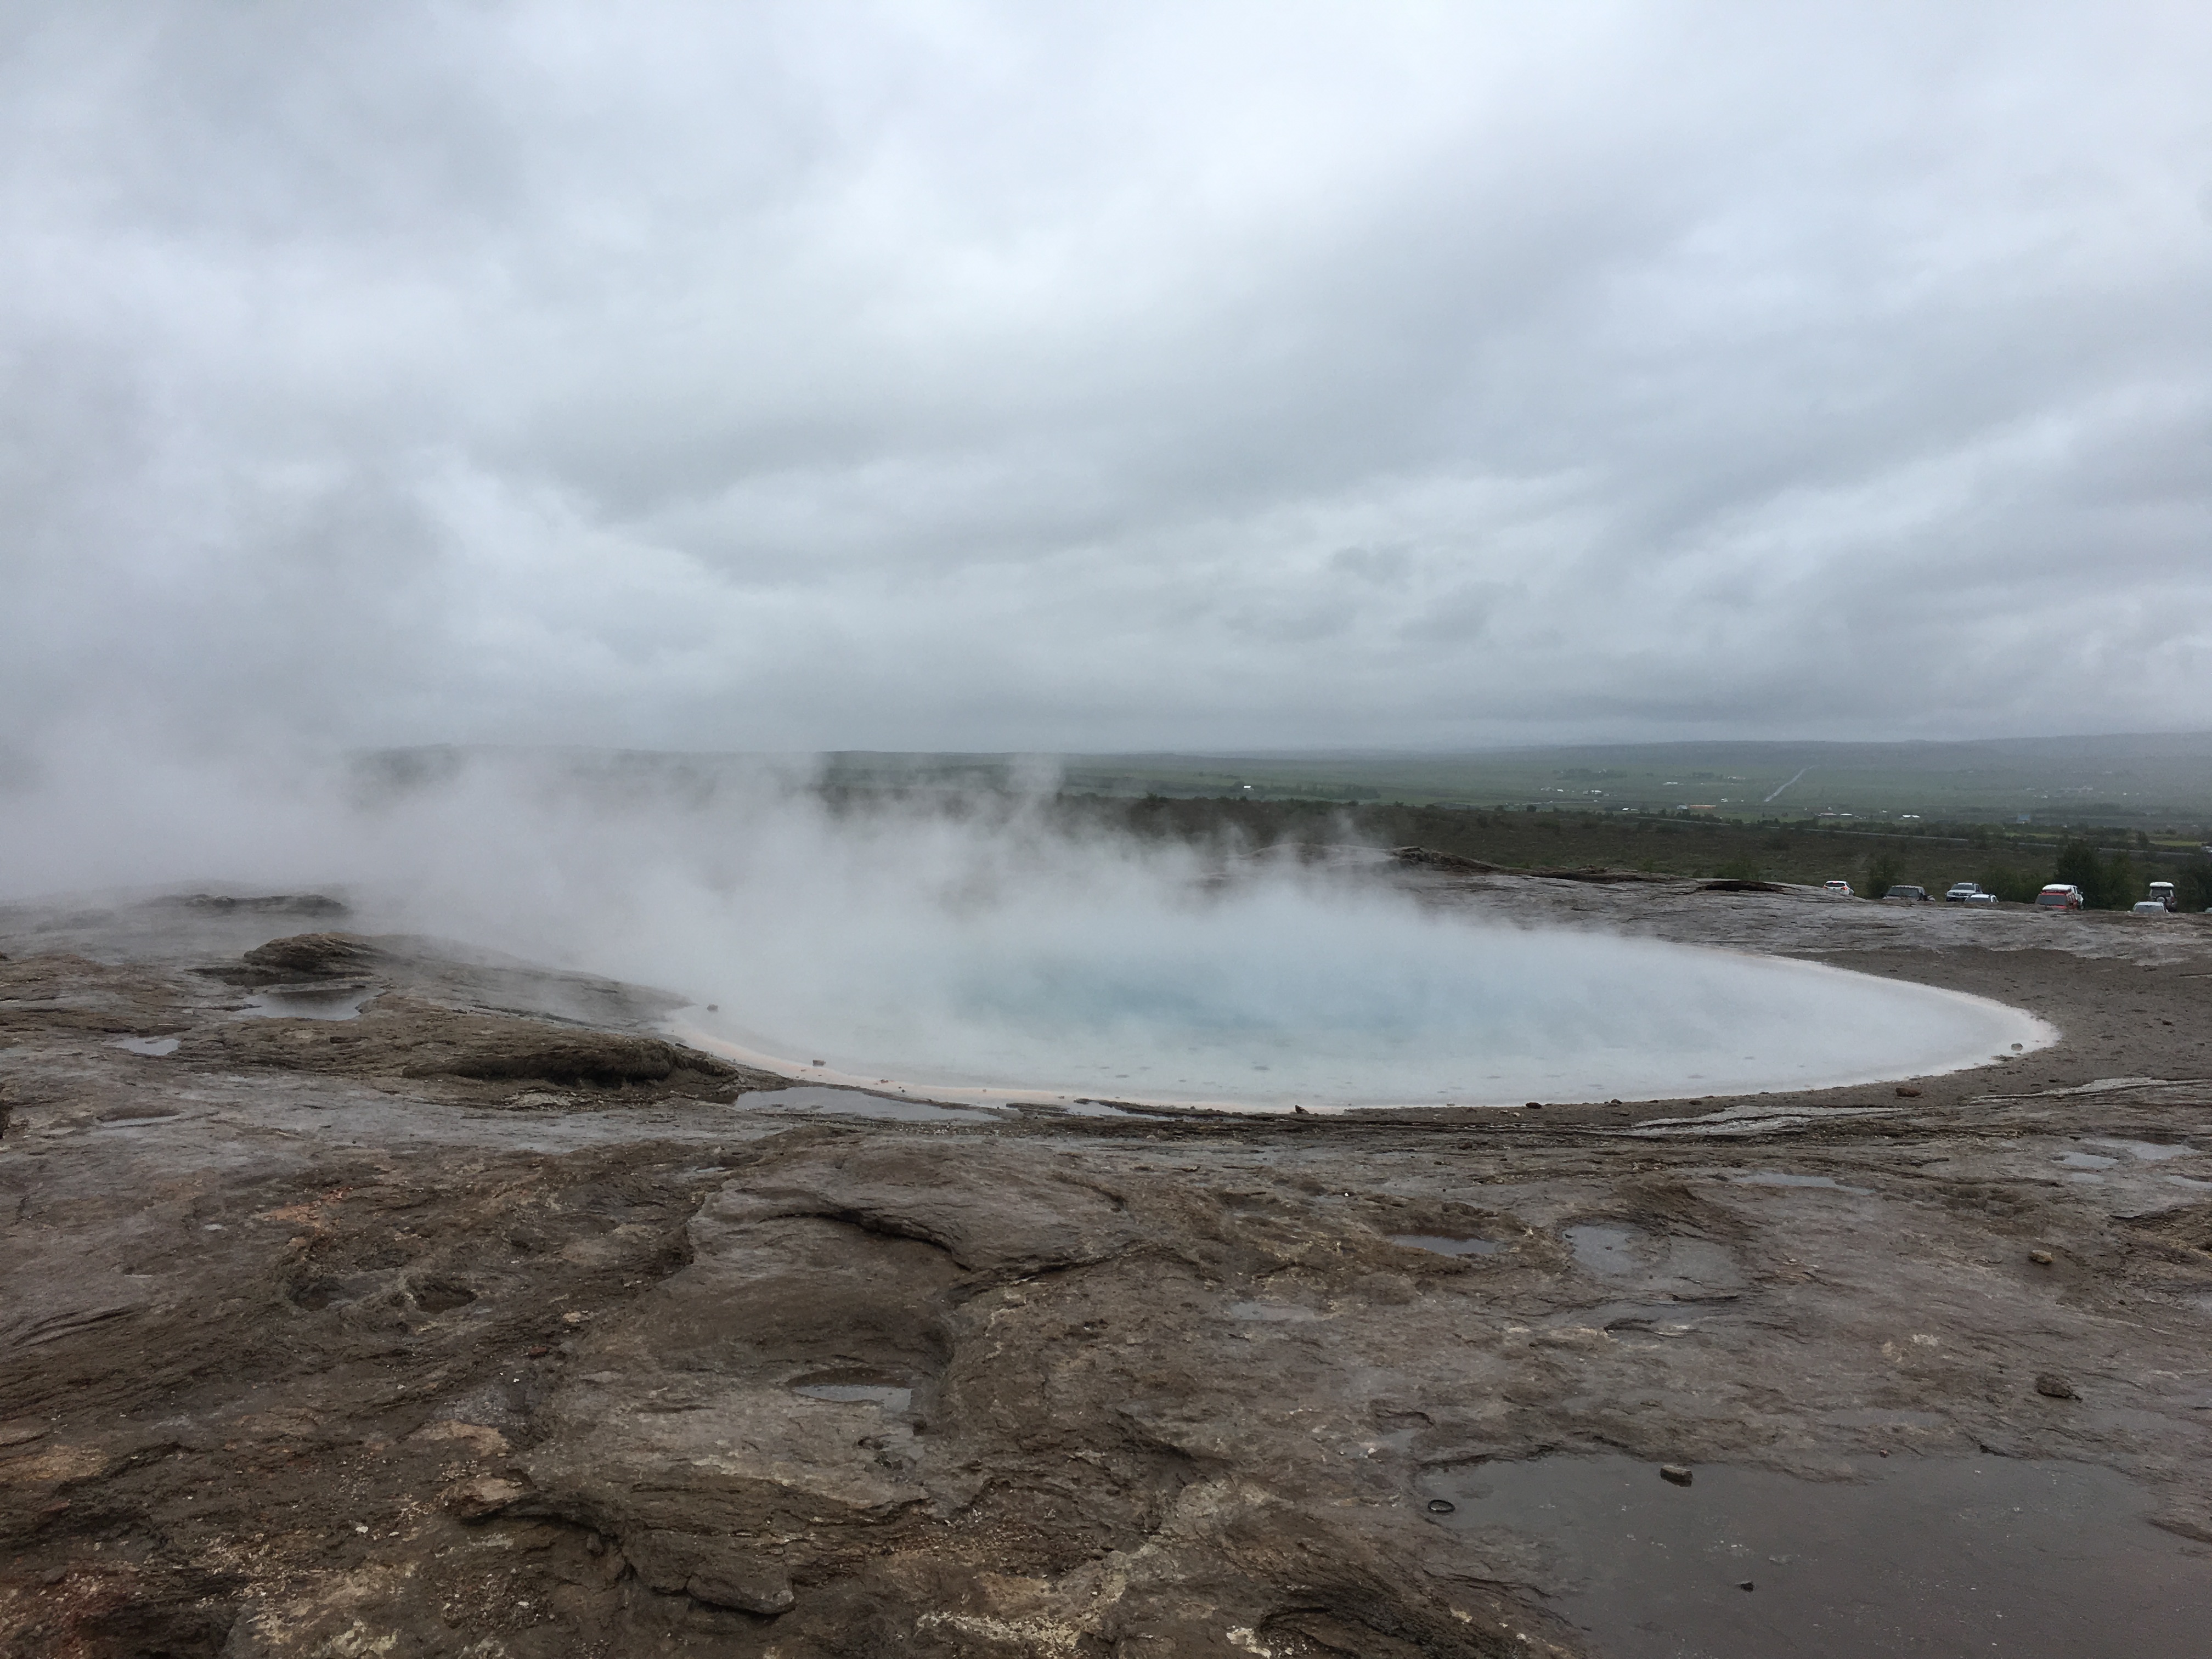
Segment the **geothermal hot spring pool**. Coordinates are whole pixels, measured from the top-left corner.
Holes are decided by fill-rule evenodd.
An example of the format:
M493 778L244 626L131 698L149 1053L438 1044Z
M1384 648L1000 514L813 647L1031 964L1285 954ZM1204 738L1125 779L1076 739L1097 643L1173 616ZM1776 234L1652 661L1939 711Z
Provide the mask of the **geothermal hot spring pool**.
M854 927L854 947L766 951L726 978L715 1009L687 1009L676 1025L690 1039L813 1081L902 1087L939 1099L1154 1103L1277 1110L1649 1099L1801 1090L1960 1070L2047 1044L2056 1033L2033 1016L1984 999L1794 960L1565 928L1526 929L1388 905L1348 905L1291 890L1196 908L1094 906L1046 919L1024 912Z

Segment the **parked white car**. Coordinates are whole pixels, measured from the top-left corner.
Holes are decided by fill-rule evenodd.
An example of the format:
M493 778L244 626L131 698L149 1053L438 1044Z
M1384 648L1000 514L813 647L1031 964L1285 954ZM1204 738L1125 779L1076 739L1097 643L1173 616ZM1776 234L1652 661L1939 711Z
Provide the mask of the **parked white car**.
M1969 905L1980 905L1995 906L1999 901L1995 894L1978 890L1966 896L1964 902Z
M2132 914L2138 915L2148 915L2164 916L2169 914L2168 908L2163 902L2156 900L2145 900L2136 902L2132 907Z
M1971 881L1962 881L1953 885L1944 894L1946 902L1972 902L1981 890L1978 884Z

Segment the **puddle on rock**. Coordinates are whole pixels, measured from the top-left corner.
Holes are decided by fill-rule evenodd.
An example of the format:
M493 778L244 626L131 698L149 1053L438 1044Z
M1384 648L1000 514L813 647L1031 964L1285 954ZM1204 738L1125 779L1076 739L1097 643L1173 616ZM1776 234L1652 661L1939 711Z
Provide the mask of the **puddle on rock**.
M1627 1277L1642 1273L1644 1264L1638 1249L1644 1237L1638 1230L1621 1225L1584 1224L1567 1227L1564 1231L1578 1266L1601 1277Z
M1726 1246L1711 1239L1656 1232L1624 1221L1593 1219L1566 1226L1562 1231L1577 1267L1600 1279L1640 1285L1646 1292L1703 1298L1741 1289L1743 1272Z
M2088 1146L2124 1152L2140 1162L2160 1162L2173 1158L2195 1155L2197 1149L2186 1145L2152 1143L2124 1140L2094 1139L2084 1143Z
M2114 1158L2096 1154L2076 1152L2069 1152L2057 1156L2054 1161L2063 1166L2073 1169L2103 1170L2116 1167L2121 1160Z
M165 1057L173 1054L179 1046L180 1040L175 1036L156 1037L149 1036L117 1038L108 1045L137 1054L154 1057Z
M862 1383L813 1383L793 1385L794 1392L809 1398L839 1403L871 1403L887 1412L903 1415L911 1409L912 1389L905 1387Z
M1540 1586L1610 1659L1848 1659L1895 1655L1920 1659L2063 1659L2124 1651L2131 1659L2190 1659L2203 1653L2212 1611L2212 1551L2148 1524L2148 1493L2118 1473L2087 1465L1999 1458L1853 1460L1856 1481L1809 1482L1769 1472L1701 1465L1688 1488L1662 1481L1656 1466L1626 1457L1554 1457L1433 1470L1417 1483L1417 1508L1441 1500L1454 1507L1430 1522L1468 1537L1472 1560L1503 1534L1535 1541L1556 1568L1556 1582Z
M1889 1107L1806 1107L1782 1112L1771 1106L1739 1106L1698 1117L1650 1119L1618 1133L1632 1138L1713 1137L1747 1136L1803 1129L1821 1122L1876 1115L1892 1115L1903 1109Z
M1389 1235L1390 1241L1401 1245L1450 1256L1479 1256L1496 1254L1504 1247L1498 1243L1476 1238L1407 1233Z
M349 1020L357 1018L365 1004L376 994L375 988L366 981L295 982L263 988L239 1012L243 1017Z
M1078 1098L1054 1108L1066 1115L1074 1116L1139 1118L1159 1120L1168 1115L1144 1111L1133 1106L1122 1105L1103 1100L1086 1098Z
M1838 1191L1860 1195L1870 1195L1874 1189L1840 1183L1832 1177L1788 1173L1780 1171L1761 1170L1728 1177L1733 1184L1781 1188L1816 1188Z
M738 1097L738 1104L744 1109L854 1117L912 1122L989 1122L1003 1121L998 1114L988 1110L942 1105L931 1102L887 1097L860 1091L817 1085L804 1085L784 1090L747 1093Z

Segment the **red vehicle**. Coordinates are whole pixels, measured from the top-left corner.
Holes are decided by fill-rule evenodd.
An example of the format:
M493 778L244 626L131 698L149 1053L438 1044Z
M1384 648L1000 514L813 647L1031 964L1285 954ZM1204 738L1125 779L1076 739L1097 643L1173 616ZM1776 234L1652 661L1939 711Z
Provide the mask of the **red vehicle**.
M2044 886L2034 901L2036 907L2075 910L2082 908L2084 896L2077 886L2067 884L2054 883Z

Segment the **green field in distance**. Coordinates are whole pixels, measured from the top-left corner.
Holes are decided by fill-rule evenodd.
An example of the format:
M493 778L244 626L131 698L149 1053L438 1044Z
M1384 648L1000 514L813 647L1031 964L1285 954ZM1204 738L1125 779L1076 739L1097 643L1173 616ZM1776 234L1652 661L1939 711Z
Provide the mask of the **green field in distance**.
M1697 743L1530 748L1451 754L1379 751L1079 755L1034 757L844 753L831 757L825 782L856 785L971 783L1060 766L1060 788L1073 793L1187 796L1249 793L1263 798L1480 806L1551 805L1590 811L1705 809L1723 817L1754 820L1838 816L1995 823L2093 823L2184 830L2212 823L2212 733L1932 743Z

